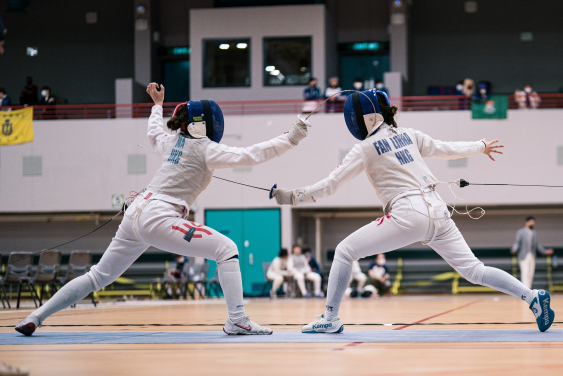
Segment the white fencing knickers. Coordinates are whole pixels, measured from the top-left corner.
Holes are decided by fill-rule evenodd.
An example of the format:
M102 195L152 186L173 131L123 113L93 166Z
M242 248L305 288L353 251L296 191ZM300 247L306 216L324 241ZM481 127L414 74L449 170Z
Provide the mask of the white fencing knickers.
M482 284L482 279L485 268L484 264L476 258L464 239L454 222L449 216L448 208L433 189L426 188L423 193L416 193L400 198L392 204L388 214L357 230L342 241L336 248L335 259L347 264L351 264L355 260L376 254L388 252L411 244L418 241L428 244L435 251L451 266L469 281L475 284Z
M90 275L97 291L111 283L117 278L150 246L169 252L185 256L200 257L216 261L219 263L239 254L234 242L222 234L206 226L192 222L182 218L184 210L181 206L158 200L144 199L151 194L146 190L142 197L138 196L127 211L119 228L109 247L104 253L99 263L91 267Z

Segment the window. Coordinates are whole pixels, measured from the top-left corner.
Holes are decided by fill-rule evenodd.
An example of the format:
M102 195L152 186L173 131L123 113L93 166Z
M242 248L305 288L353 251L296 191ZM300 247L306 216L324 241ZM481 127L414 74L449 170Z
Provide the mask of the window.
M218 87L250 87L250 39L224 39L222 40L203 40L203 87L209 88Z
M264 38L264 86L297 85L307 85L309 80L312 76L311 67L311 37L297 37L295 38Z

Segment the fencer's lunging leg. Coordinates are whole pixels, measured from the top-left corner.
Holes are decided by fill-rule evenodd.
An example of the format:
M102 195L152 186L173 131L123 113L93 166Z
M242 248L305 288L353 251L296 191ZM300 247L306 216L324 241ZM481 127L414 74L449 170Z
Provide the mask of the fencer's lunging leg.
M349 283L352 271L352 262L341 257L335 257L329 274L327 295L325 317L330 320L338 315L340 305Z
M219 262L217 265L219 278L226 302L229 318L234 322L238 322L244 320L246 316L243 303L243 291L241 275L239 262L238 258L231 258L225 261Z
M51 298L43 305L29 315L38 318L38 326L41 325L44 320L51 315L76 303L84 298L89 294L94 291L95 287L89 275L85 274L69 282L65 285Z
M521 282L503 270L491 267L485 267L485 271L483 275L482 285L489 287L501 292L512 295L520 299L525 300L528 305L533 301L533 292Z

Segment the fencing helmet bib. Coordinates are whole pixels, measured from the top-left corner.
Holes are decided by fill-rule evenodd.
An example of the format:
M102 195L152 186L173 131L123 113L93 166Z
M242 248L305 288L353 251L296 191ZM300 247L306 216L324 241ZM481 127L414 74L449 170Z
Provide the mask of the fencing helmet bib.
M351 134L356 138L360 140L364 140L383 124L384 120L378 103L377 94L381 94L385 99L387 104L391 105L385 92L372 89L360 92L355 92L348 96L344 104L344 115L346 124Z
M203 100L199 101L189 101L178 105L175 110L173 115L174 117L182 106L187 106L188 112L188 121L182 124L181 131L189 133L193 138L202 138L207 137L212 141L219 143L223 135L224 129L224 118L221 110L218 104L212 100Z

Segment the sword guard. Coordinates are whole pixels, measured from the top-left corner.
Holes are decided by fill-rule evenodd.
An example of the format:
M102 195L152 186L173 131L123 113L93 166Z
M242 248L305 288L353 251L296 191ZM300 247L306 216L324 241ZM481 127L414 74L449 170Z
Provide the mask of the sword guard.
M462 188L470 185L471 184L467 181L463 179L459 179L459 184L460 188Z
M273 199L273 190L276 189L277 189L277 184L274 184L271 189L269 194L269 198L272 199Z

